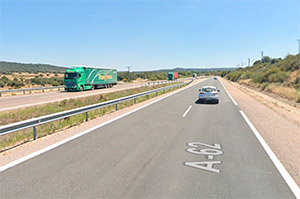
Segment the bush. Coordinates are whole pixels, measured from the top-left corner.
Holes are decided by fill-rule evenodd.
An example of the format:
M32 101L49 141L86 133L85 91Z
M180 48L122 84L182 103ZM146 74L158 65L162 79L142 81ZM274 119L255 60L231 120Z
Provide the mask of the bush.
M2 81L6 84L10 81L6 76L2 76L0 79Z
M5 81L4 83L1 79L0 82L0 86L1 88L5 86Z
M255 74L253 78L253 81L257 83L262 83L264 80L264 75L259 73L257 74Z
M293 82L294 88L299 89L300 89L300 77L297 77Z
M283 83L284 81L288 79L289 76L286 72L280 71L277 73L271 74L268 79L269 79L269 82L279 82Z
M261 84L260 88L262 89L260 90L265 90L268 86L270 84L266 83L262 83L264 84Z

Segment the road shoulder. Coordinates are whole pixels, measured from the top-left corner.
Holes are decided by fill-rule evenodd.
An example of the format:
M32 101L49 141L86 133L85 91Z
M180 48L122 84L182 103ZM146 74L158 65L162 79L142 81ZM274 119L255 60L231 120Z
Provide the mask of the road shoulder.
M300 116L297 115L297 109L290 106L270 97L252 90L248 88L244 88L238 84L234 84L226 80L222 79L222 82L238 104L239 108L245 113L278 158L299 186L300 184L300 145L299 147L300 139L300 128L298 123L300 120Z

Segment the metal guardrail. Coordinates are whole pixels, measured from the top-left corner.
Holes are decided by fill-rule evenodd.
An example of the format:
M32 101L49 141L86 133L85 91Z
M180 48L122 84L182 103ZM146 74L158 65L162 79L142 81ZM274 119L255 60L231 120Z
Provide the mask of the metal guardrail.
M35 118L6 125L0 126L0 136L8 134L17 131L28 128L33 127L33 138L35 141L36 137L36 126L50 122L51 122L62 119L72 116L77 115L82 113L86 113L86 121L88 121L88 112L91 111L101 108L109 106L114 105L116 106L116 110L118 110L118 104L129 100L134 100L134 103L136 103L136 99L140 97L147 96L147 99L149 99L149 95L155 93L157 97L158 93L158 92L167 90L172 88L179 87L186 85L192 82L194 80L191 80L191 81L174 85L161 88L148 91L141 93L128 96L108 101L91 105L74 109L61 112Z
M148 82L147 81L146 86L154 85L165 84L175 82L182 82L185 80L180 80L182 79L178 80L168 80L162 81Z
M26 92L27 91L42 90L43 93L45 91L43 90L50 89L60 89L65 87L63 86L56 86L54 87L42 87L34 88L22 89L18 89L4 90L0 90L0 98L2 95L2 93L17 92L23 92L24 95Z

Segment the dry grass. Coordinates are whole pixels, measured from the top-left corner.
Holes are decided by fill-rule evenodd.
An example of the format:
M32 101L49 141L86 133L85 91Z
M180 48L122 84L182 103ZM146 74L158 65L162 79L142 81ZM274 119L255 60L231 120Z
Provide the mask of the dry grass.
M300 97L300 92L293 88L288 87L278 86L272 84L268 86L266 90L273 93L290 100L297 101Z
M271 84L265 83L261 83L261 84L252 82L252 79L246 79L244 80L239 80L238 82L241 84L251 87L261 88L261 90L264 90L277 95L281 97L295 102L300 103L300 91L294 88L284 86L277 83L269 83ZM297 71L293 73L293 75L295 78L298 73Z

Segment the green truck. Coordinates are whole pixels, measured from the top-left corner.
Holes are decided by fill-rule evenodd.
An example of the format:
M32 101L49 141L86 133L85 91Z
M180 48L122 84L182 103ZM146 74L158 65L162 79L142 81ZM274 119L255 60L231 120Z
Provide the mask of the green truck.
M100 88L103 87L107 88L111 88L112 86L117 84L117 70L115 69L93 68L87 67L83 66L85 67L73 67L69 69L67 69L65 73L64 80L65 90L68 91L75 91L92 90L96 88Z

